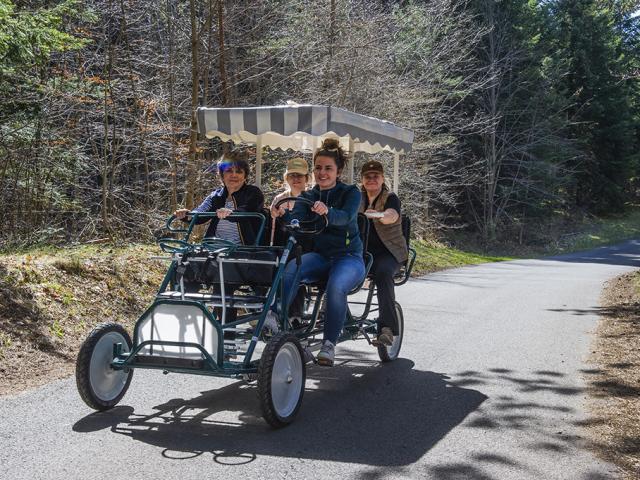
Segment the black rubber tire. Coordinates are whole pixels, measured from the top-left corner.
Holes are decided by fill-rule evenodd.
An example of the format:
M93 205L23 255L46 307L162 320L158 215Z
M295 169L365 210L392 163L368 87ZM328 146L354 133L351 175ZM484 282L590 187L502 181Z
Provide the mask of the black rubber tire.
M395 302L395 306L398 325L399 335L394 338L394 344L393 346L378 345L378 353L379 357L382 362L390 362L398 358L402 344L404 332L404 320L402 308L398 302ZM395 344L396 342L400 342L396 345Z
M130 369L125 373L126 377L125 383L121 384L121 389L115 397L111 398L101 398L92 386L91 377L91 364L92 360L97 361L93 356L96 347L101 339L108 334L116 334L115 337L120 336L126 345L126 351L132 350L132 342L130 337L126 330L120 325L116 323L102 323L95 327L89 334L83 343L78 354L76 362L76 381L78 392L85 403L90 407L101 412L113 408L122 399L130 384L134 370ZM111 353L109 363L113 358Z
M293 422L294 419L298 412L302 402L304 392L306 377L306 370L303 351L300 342L297 337L287 332L280 332L270 339L263 352L258 369L257 379L258 393L259 400L263 416L267 423L274 428L281 428ZM301 368L301 376L302 380L295 408L287 416L281 416L276 410L272 393L272 383L273 373L276 357L283 347L288 344L292 344L295 348L299 357Z

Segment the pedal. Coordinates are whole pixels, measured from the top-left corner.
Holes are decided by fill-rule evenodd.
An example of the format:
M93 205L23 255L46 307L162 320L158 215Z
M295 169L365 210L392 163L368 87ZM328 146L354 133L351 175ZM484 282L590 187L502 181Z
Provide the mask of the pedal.
M314 356L308 347L303 347L303 360L305 364L313 362L317 362Z
M360 327L359 330L370 345L372 345L376 347L380 345L382 344L376 339L372 339L369 335L364 329L365 328Z

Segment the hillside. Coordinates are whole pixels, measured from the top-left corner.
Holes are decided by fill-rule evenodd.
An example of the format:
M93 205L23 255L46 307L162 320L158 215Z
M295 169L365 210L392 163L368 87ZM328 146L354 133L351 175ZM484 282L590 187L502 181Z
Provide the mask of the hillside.
M151 255L159 255L156 247L135 245L122 248L79 248L30 252L22 255L0 255L0 395L16 392L67 376L73 372L75 357L82 341L93 326L104 321L115 321L131 326L149 303L161 281L166 268L166 262L151 259Z

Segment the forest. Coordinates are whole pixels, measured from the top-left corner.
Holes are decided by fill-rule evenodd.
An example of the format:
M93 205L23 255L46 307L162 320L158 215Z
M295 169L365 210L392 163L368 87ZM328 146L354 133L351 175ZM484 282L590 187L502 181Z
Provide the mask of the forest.
M228 145L198 136L194 112L198 106L256 106L295 103L330 105L390 121L415 131L414 149L402 162L400 195L404 210L412 216L416 236L427 236L436 232L463 231L487 244L506 240L534 244L549 225L582 216L616 214L639 200L640 37L637 0L240 0L0 0L0 250L39 244L61 244L86 241L146 241L177 206L192 207L218 182L206 169ZM280 187L285 158L297 152L265 151L266 198ZM390 168L391 155L378 157ZM365 160L358 154L352 160L357 166Z

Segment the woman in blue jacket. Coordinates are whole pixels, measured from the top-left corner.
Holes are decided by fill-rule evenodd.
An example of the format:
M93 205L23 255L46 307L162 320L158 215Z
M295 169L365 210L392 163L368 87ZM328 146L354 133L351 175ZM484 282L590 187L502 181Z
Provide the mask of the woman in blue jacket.
M363 280L365 273L363 258L363 248L357 223L357 215L361 200L361 194L356 186L342 183L339 178L347 162L346 156L336 139L326 139L321 148L315 155L313 161L313 172L316 183L315 187L301 194L301 196L314 202L313 207L298 201L291 213L282 208L278 213L285 216L285 221L295 218L302 220L310 216L310 212L327 216L328 226L315 237L313 251L302 255L300 268L297 268L296 262L290 262L285 271L284 289L287 294L286 304L290 304L298 289L293 287L301 283L310 283L326 281L326 303L323 344L316 360L321 365L333 366L334 361L335 345L339 337L345 321L347 308L347 294Z

